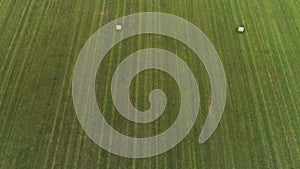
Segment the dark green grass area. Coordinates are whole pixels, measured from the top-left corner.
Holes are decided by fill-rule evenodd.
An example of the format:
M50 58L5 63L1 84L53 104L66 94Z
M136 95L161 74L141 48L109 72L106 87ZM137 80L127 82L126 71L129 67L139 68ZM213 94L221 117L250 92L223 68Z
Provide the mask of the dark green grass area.
M123 168L149 169L176 168L300 168L300 68L300 3L296 0L261 1L255 0L238 1L182 0L139 1L133 0L118 1L106 0L66 0L62 1L54 0L0 0L0 169L19 168L87 168L110 168L114 169ZM146 137L155 135L167 129L176 118L180 102L179 90L174 79L164 72L153 70L144 71L135 77L130 87L130 97L134 105L141 110L149 108L148 96L151 90L158 88L164 90L168 98L168 104L164 114L154 122L142 125L128 121L115 110L110 93L110 80L117 65L130 54L140 49L151 48L161 48L173 52L187 63L197 78L201 102L198 118L193 128L181 143L169 151L154 157L142 159L132 159L116 156L105 151L92 142L82 129L77 119L72 100L72 75L75 63L81 49L90 36L105 24L124 15L148 11L164 12L179 16L191 22L201 29L212 42L219 54L226 72L227 82L227 101L224 115L217 129L211 138L204 144L198 144L198 138L206 117L210 102L210 86L206 70L195 54L183 44L174 39L156 35L140 35L124 40L113 48L106 56L97 75L96 90L99 106L108 122L122 133L136 137ZM235 29L240 25L246 26L246 33L238 34Z

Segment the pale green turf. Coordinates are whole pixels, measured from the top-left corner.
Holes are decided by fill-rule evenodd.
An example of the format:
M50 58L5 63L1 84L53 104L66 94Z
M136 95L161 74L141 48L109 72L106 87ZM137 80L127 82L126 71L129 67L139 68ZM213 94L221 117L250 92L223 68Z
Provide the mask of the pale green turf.
M137 1L133 0L116 1L68 0L61 1L55 0L0 0L0 168L39 168L138 168L265 168L300 168L300 90L300 49L300 5L298 0L261 1L257 0L236 1L184 0ZM208 111L210 86L205 69L195 55L184 45L173 39L155 35L143 35L130 38L117 45L107 56L97 77L97 84L107 84L103 86L97 85L98 100L108 122L121 132L138 137L154 135L168 128L176 118L179 102L177 86L173 79L160 71L146 71L135 77L131 87L131 98L136 107L143 110L149 106L146 100L151 89L158 87L165 90L168 96L169 104L164 115L158 121L143 126L127 121L115 111L111 100L109 82L114 70L120 61L133 52L141 48L156 47L163 48L173 52L186 61L196 75L200 87L201 101L201 112L194 127L186 138L172 150L158 156L145 159L132 159L116 156L101 149L89 139L80 126L73 108L71 89L72 72L80 50L89 37L103 25L119 17L133 13L155 11L170 13L185 18L200 28L212 42L220 55L227 75L228 91L226 109L220 125L212 137L204 144L198 144L197 140ZM245 34L237 34L235 28L241 24L246 26Z

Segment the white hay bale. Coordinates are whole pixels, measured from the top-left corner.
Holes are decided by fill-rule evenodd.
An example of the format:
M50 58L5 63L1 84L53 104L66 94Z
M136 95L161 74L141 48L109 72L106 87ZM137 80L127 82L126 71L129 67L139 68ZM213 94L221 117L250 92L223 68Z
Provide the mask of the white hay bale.
M245 28L241 26L239 27L238 27L237 31L241 33L243 33L245 30Z
M116 25L116 29L117 31L121 31L122 29L122 25Z

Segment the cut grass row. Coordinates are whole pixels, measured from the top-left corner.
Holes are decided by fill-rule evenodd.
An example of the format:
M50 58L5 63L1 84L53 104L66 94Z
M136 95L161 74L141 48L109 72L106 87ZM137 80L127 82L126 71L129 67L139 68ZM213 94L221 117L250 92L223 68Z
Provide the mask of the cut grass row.
M140 1L128 0L120 2L106 1L21 1L17 2L2 0L0 6L2 13L0 20L0 52L1 56L0 97L1 132L0 137L0 168L160 168L256 168L299 168L300 162L299 155L299 111L300 95L298 87L300 83L299 72L299 25L297 1L243 1L239 2L229 1L211 1L207 0L195 1ZM157 11L171 13L189 20L203 30L212 41L220 55L226 71L228 84L228 97L226 111L219 127L211 139L203 145L198 145L197 140L206 115L209 98L209 84L204 68L181 43L163 37L147 36L137 36L113 49L107 57L107 77L97 79L104 80L106 85L99 88L100 97L104 97L103 108L104 114L115 128L125 127L124 132L137 136L144 134L156 134L169 126L170 121L164 120L149 127L143 127L126 122L118 116L109 97L110 92L109 79L118 63L134 50L146 47L161 47L176 53L186 61L196 73L200 88L201 100L201 110L197 122L189 135L178 146L164 154L146 159L131 159L119 157L100 149L85 135L76 118L72 103L71 90L71 82L72 70L79 52L83 45L90 35L103 25L121 16L141 11ZM148 104L144 101L151 89L147 84L162 86L171 81L163 74L154 70L136 77L132 93L133 100L137 107L146 108ZM234 30L238 24L245 24L247 29L245 34L236 34ZM175 87L171 85L166 93L173 91Z

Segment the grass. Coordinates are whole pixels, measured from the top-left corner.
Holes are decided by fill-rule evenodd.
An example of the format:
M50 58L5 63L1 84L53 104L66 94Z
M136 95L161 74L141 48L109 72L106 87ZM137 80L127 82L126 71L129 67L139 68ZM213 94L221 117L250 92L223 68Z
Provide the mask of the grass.
M300 49L300 19L299 2L295 0L285 1L257 1L211 1L207 0L189 1L162 0L158 1L140 1L129 0L121 1L99 0L74 1L68 0L63 1L29 0L17 1L0 0L0 149L0 168L151 168L300 168L300 162L300 115L300 75ZM130 89L130 95L135 106L143 111L149 106L146 100L150 91L155 88L160 88L166 91L169 101L164 115L153 123L142 125L129 122L117 113L112 103L109 87L110 79L117 65L129 54L142 48L155 47L163 48L175 53L189 65L198 80L201 97L201 111L193 128L183 141L170 151L154 157L142 159L132 159L116 156L101 149L89 139L80 126L73 108L71 86L73 69L81 48L91 35L106 23L125 15L147 11L153 11L169 13L185 18L200 28L212 42L220 55L227 76L228 90L225 112L218 128L212 137L204 144L198 144L197 140L208 111L210 86L205 69L194 54L183 44L173 39L155 35L141 35L130 38L120 43L109 52L103 63L102 69L98 71L97 84L107 84L102 86L98 85L96 90L100 108L104 111L104 115L109 123L122 133L137 137L156 135L169 127L175 119L178 102L178 91L174 80L162 72L154 70L146 71L136 76ZM238 25L245 25L246 33L238 34L235 30Z

